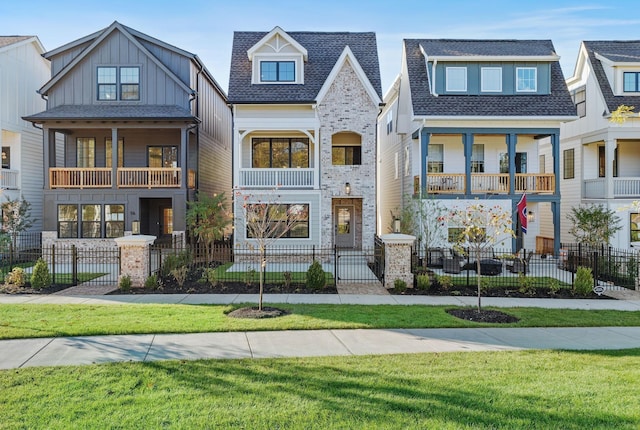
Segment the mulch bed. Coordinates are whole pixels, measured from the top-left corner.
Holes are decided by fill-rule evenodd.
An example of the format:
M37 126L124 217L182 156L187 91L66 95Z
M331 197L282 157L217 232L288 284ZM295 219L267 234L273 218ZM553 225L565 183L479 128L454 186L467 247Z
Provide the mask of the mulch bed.
M613 300L613 298L605 295L598 295L593 292L587 295L582 295L575 293L571 288L562 288L556 292L552 292L549 288L537 287L527 293L519 291L519 289L514 287L492 287L482 291L482 297L499 297L522 298L547 298L570 299L594 299ZM398 292L393 289L389 290L390 294L411 295L448 296L477 296L477 287L456 286L445 290L436 285L427 290L423 290L416 288L409 288L403 291Z
M10 284L0 284L0 294L14 294L18 295L23 294L37 294L41 295L52 294L61 291L70 287L69 285L63 285L57 284L44 288L38 290L33 288L29 285L27 285L20 287Z
M500 323L504 324L509 323L514 323L520 320L516 317L497 310L487 310L483 309L479 311L475 308L463 308L461 309L450 309L446 310L447 313L458 318L476 322L489 323Z
M231 312L226 315L233 318L241 318L258 319L271 318L283 316L288 314L288 312L284 310L272 307L265 306L260 310L256 307L246 307L240 308Z
M196 282L186 283L181 287L175 283L169 283L165 282L162 287L154 288L133 288L127 291L123 291L119 289L111 293L112 295L125 294L259 294L259 284L248 285L242 282L229 282L221 283L215 287L208 284ZM264 286L263 294L337 294L337 290L335 286L327 286L321 289L312 289L307 287L306 284L292 284L288 286L281 284L268 284Z

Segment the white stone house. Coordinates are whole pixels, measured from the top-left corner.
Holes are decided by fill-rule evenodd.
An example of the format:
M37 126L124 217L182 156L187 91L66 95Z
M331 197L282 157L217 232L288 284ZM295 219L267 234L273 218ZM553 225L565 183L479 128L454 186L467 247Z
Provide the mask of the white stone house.
M610 245L619 248L627 248L634 243L640 246L640 211L632 206L632 202L640 200L640 119L637 114L628 118L624 124L617 124L609 121L611 113L621 105L640 107L640 41L585 41L581 43L574 74L566 82L574 101L579 119L561 125L562 172L560 184L563 200L563 213L561 235L563 241L575 241L569 232L571 226L566 217L572 208L585 204L599 204L616 212L620 219L622 228L611 240Z
M234 237L236 244L251 243L240 209L246 197L248 202L264 199L287 208L294 204L306 214L276 244L284 246L334 247L358 249L373 247L376 228L376 121L381 101L381 86L375 33L311 32L287 32L276 26L271 32L234 32L228 99L234 108L234 186L236 190L235 210L236 218ZM276 190L278 197L267 197Z
M521 249L557 252L559 248L560 214L559 153L560 123L575 119L575 109L565 85L557 54L550 40L488 40L406 39L403 43L401 72L384 98L385 106L379 118L378 233L386 233L391 223L391 212L397 213L414 199L434 199L444 208L463 208L477 202L498 206L511 215L513 230L517 232L516 239L503 241L496 246L514 251ZM529 216L527 234L522 234L515 205L525 193ZM450 246L456 228L447 217L440 227L445 229L437 246ZM545 144L550 148L547 158L541 154Z
M43 193L42 158L42 130L34 127L21 117L44 109L46 102L35 92L50 75L50 62L43 58L44 49L37 36L0 36L0 145L2 152L0 178L1 200L23 198L31 204L31 215L34 220L32 231L40 231L42 227L43 213L42 197Z

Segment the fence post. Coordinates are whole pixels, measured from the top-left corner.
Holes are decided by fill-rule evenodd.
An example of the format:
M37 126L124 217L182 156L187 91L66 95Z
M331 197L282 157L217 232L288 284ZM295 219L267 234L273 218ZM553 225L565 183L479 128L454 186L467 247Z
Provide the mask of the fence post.
M593 253L593 287L595 288L597 285L598 279L600 274L599 273L599 266L598 262L599 258L598 253L599 252L595 251Z
M77 254L77 250L75 245L72 245L72 285L75 286L78 284L78 276L77 265L78 261Z
M51 256L52 272L52 280L53 284L56 284L56 260L55 249L55 245L52 245L51 248L52 258Z
M400 234L387 234L380 237L384 244L385 250L384 287L389 289L394 287L395 279L403 280L409 288L413 288L414 280L414 275L411 270L411 265L412 255L411 251L416 238L415 236Z
M149 264L150 258L149 246L156 238L155 236L141 235L128 235L130 236L119 237L114 239L119 248L121 253L120 264L120 273L118 283L122 277L129 276L132 287L143 287L150 270Z
M337 245L334 244L334 281L337 287L338 281L338 263L339 265L338 258L338 250Z

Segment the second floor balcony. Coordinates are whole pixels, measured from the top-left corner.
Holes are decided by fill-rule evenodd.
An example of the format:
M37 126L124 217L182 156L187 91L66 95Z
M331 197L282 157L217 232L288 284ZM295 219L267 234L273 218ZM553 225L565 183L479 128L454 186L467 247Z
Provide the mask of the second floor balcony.
M603 178L587 179L583 181L583 194L584 198L594 199L617 198L640 198L640 177L616 177L611 179L612 183L612 193L609 193L609 179Z
M116 188L182 188L183 177L181 168L119 167L116 172ZM77 189L100 188L113 188L112 168L81 168L66 167L62 168L49 168L50 189ZM195 187L195 172L190 170L188 176L189 180L187 185L190 189Z
M471 173L471 188L468 192L466 188L465 174L447 173L428 173L426 180L426 190L430 193L459 194L480 194L489 193L508 194L510 190L510 174ZM542 173L523 174L519 173L514 175L514 193L551 194L555 192L555 175Z
M4 169L4 168L0 170L0 189L19 189L19 171L11 169Z
M315 184L315 169L311 168L246 168L239 171L239 186L244 187L273 188L314 188Z

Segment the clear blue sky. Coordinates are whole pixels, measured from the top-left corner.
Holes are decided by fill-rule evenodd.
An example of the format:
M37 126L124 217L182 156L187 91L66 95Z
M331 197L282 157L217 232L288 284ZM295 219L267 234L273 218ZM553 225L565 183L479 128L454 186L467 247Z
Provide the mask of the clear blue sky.
M565 77L572 76L580 40L640 39L640 2L636 0L606 1L540 0L532 2L495 1L369 0L322 0L318 1L298 0L270 1L220 0L127 0L94 1L90 0L0 0L0 35L37 35L48 51L106 27L116 20L125 25L198 55L222 87L227 90L233 31L269 31L277 25L287 31L374 31L377 35L383 91L387 90L400 69L402 38L469 38L552 39L561 60Z

